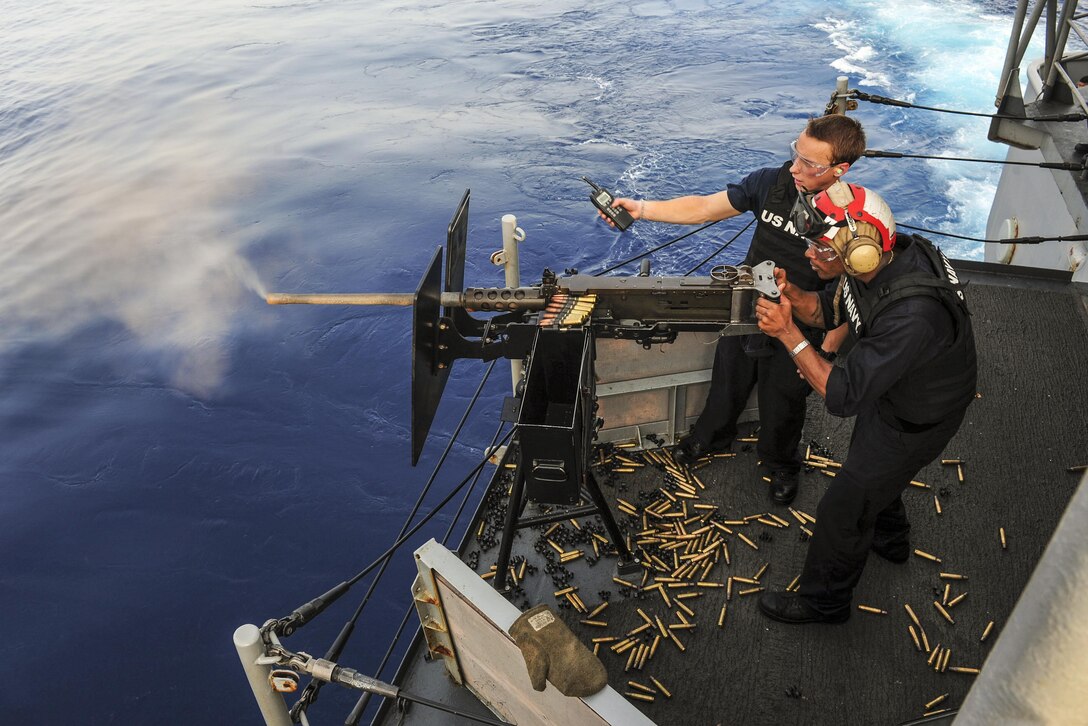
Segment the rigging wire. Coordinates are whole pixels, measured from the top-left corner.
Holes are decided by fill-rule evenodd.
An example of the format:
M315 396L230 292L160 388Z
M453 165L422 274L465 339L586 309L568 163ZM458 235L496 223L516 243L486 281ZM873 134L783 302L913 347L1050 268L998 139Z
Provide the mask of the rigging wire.
M684 274L685 277L689 276L726 249L743 233L757 220L754 215L753 218L729 240L718 248L718 249Z
M430 477L424 486L397 536L402 537L420 508L426 496L429 492L478 399L497 362L493 360L485 372L465 411L451 436ZM336 661L350 638L361 615L392 559L391 555L382 564L351 618L345 623L337 637L324 656L325 660ZM322 680L312 679L291 709L292 721L298 721L298 714L306 710L310 704L314 702L324 684Z
M411 617L415 612L414 605L409 605L392 641L382 659L374 676L380 677L393 653ZM446 546L455 529L457 523L480 477L482 470L477 472L472 482L465 493L442 540L442 544ZM345 721L345 726L357 726L366 708L373 693L365 692L360 697L355 706ZM501 420L490 443L487 450L493 450L504 425L505 421Z
M722 220L719 220L709 223L689 232L687 232L664 243L605 269L593 274L593 276L601 276L616 269L654 253L688 237L704 230L716 224Z
M1085 168L1084 164L1069 162L1030 162L943 156L937 155L923 155L867 149L862 155L868 158L910 158L997 164L1001 165L1024 166L1071 171L1081 171Z
M1088 234L1049 237L1033 236L1016 238L994 239L987 239L949 233L915 226L900 222L896 222L896 226L923 232L970 241L999 244L1037 244L1049 241L1088 241Z
M954 114L996 119L1018 120L1070 122L1082 121L1087 120L1088 116L1079 113L1071 114L1054 114L1027 118L1023 116L1004 114L993 114L941 108L921 105L873 94L869 94L856 89L851 89L845 93L845 98L862 100L877 104Z
M413 536L443 508L470 480L478 472L488 463L490 457L485 455L467 476L457 485L429 512L381 555L370 564L350 579L339 584L320 596L301 606L284 618L272 622L271 627L277 634L286 637L292 634L300 627L308 623L394 553L405 542ZM515 429L510 429L496 445L503 446L512 436Z

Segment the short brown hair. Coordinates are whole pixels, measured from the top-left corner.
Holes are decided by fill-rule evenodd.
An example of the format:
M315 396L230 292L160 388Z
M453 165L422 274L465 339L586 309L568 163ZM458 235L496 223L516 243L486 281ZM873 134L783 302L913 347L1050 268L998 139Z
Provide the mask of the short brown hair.
M848 163L852 164L864 153L866 146L865 133L860 122L848 116L839 114L833 114L809 119L805 132L811 138L830 144L833 156L832 164Z

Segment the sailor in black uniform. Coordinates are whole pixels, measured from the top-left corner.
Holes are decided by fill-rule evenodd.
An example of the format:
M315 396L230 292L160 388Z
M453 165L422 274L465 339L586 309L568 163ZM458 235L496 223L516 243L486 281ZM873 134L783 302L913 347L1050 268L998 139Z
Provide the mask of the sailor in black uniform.
M758 214L758 222L745 262L750 265L770 259L787 271L792 283L804 290L817 290L822 284L805 259L805 241L794 231L789 214L800 195L821 192L839 179L865 150L865 134L860 124L847 116L831 115L812 119L791 146L793 160L779 167L762 168L722 191L704 196L685 196L663 201L616 199L614 205L627 209L635 219L684 224L698 224L725 219L749 211ZM761 462L761 476L769 475L771 496L776 503L787 504L796 496L800 460L798 450L805 414L805 402L812 388L800 378L784 347L763 335L719 338L707 400L691 435L681 441L675 455L685 463L715 451L728 450L737 433L737 419L744 409L752 388L758 386L760 428L757 449ZM801 330L818 346L824 339L824 331L807 327ZM823 348L830 358L840 339L830 334Z
M818 505L814 530L797 592L766 592L758 605L766 616L786 623L843 622L849 617L852 592L861 575L870 549L891 562L904 563L910 554L909 524L900 495L920 469L938 456L956 432L976 391L976 356L971 323L961 286L949 261L930 242L918 236L896 236L894 220L884 200L869 190L842 182L815 196L811 205L800 202L793 218L798 230L810 238L807 255L813 270L826 280L840 279L816 294L795 287L786 272L775 270L783 294L779 304L763 298L756 304L760 329L783 345L801 373L823 398L832 415L857 416L846 460ZM856 342L840 366L832 366L814 351L797 324L831 327L845 319Z

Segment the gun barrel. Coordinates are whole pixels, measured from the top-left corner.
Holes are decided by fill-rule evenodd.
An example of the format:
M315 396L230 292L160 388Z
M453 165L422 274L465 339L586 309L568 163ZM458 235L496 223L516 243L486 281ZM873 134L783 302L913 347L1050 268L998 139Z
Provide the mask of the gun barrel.
M411 306L414 301L414 293L367 293L345 294L315 294L269 293L266 297L266 302L271 305L298 304L323 305L355 305L378 306Z

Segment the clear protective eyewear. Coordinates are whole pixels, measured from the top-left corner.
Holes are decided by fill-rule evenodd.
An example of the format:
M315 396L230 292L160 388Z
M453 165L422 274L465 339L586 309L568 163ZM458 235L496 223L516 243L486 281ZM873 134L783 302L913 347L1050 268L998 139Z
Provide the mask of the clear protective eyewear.
M800 155L797 149L797 141L795 140L790 142L791 155L793 160L802 162L809 170L815 173L815 176L821 176L829 170L832 166L822 165L811 161Z
M809 249L812 249L817 260L823 262L831 262L838 258L838 253L834 248L819 244L809 239L805 239Z

